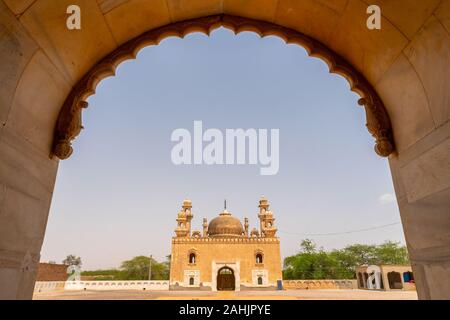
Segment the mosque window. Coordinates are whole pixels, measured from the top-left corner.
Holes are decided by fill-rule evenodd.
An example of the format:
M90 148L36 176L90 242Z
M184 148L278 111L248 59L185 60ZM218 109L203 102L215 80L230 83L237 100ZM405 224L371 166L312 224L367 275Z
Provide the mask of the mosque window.
M189 264L195 264L196 262L196 254L194 253L190 253L189 256Z
M263 255L261 253L257 253L259 254L256 254L256 264L262 264L263 262Z

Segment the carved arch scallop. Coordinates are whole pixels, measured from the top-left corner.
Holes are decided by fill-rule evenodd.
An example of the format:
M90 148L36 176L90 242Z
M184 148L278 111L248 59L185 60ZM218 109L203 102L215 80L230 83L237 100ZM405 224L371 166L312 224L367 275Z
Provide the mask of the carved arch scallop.
M82 110L88 107L87 98L94 93L97 85L101 80L109 76L113 76L118 65L125 60L135 59L138 52L146 46L157 45L164 39L171 36L183 38L187 35L194 32L201 32L207 35L212 31L222 26L232 30L236 34L246 31L253 31L262 37L269 36L277 36L281 38L288 44L297 44L305 48L309 56L320 58L328 65L330 72L343 76L350 83L350 89L360 95L358 104L365 107L367 126L368 130L375 139L375 150L378 155L386 157L395 151L391 124L388 114L382 101L372 86L363 75L344 59L322 43L297 31L273 23L229 15L221 14L178 22L148 31L122 45L93 66L74 87L62 106L55 128L54 139L51 157L55 156L60 159L67 159L73 153L72 142L82 130Z

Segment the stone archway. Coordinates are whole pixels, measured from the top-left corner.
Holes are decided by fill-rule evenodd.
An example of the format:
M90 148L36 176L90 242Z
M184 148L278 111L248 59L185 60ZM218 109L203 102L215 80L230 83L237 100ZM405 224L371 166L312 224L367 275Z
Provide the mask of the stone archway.
M231 29L236 33L244 31L253 31L262 37L271 35L275 35L281 38L287 43L294 43L300 45L306 49L310 55L322 59L329 67L330 72L339 74L349 81L351 91L358 93L361 97L358 103L365 107L367 122L366 126L376 141L374 149L379 156L387 157L395 151L390 120L384 105L377 93L365 78L343 58L320 42L292 29L283 27L275 24L258 20L222 14L188 20L170 24L159 28L153 29L125 43L109 54L88 71L72 90L65 101L58 116L52 150L52 155L64 160L71 156L73 150L70 142L82 131L82 110L88 107L87 98L95 92L97 84L103 79L114 74L118 65L125 60L134 59L141 48L151 45L157 45L165 38L169 36L176 36L182 38L192 32L202 32L209 35L211 31L221 26Z
M361 0L335 1L311 0L102 0L48 1L44 0L0 0L0 130L0 298L14 299L31 297L59 160L50 156L54 150L54 133L61 108L72 90L99 61L125 43L148 31L185 20L224 14L263 21L296 31L325 45L342 58L368 82L384 103L391 125L396 152L388 156L406 238L419 295L423 299L450 299L450 239L448 235L450 228L450 165L448 161L450 150L450 94L447 89L450 82L450 3L446 0L426 0L415 3L408 1L380 1L383 17L381 31L370 31L365 27L367 3ZM68 2L81 6L83 14L82 30L68 32L65 23ZM100 82L102 76L90 80Z

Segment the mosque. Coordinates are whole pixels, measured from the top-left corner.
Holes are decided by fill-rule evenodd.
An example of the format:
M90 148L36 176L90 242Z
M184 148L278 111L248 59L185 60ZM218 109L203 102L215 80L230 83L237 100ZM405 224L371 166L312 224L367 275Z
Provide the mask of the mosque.
M255 227L249 233L249 221L246 217L243 224L226 209L226 203L223 211L208 224L206 218L203 219L203 231L191 231L191 224L193 217L191 201L187 199L183 201L182 208L177 217L177 227L172 242L170 277L170 290L206 290L210 291L225 290L237 291L244 290L271 290L282 289L282 268L280 252L280 239L276 237L277 227L275 229L273 213L269 209L269 201L263 196L259 202L259 213L260 227L258 231Z

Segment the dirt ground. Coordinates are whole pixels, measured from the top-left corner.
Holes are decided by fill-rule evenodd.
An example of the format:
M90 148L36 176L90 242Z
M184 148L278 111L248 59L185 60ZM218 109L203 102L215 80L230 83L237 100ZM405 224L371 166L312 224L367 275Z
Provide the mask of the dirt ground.
M358 290L298 290L270 291L218 292L180 291L137 291L118 290L114 291L62 291L35 293L33 300L417 300L417 293L414 291L380 291Z

